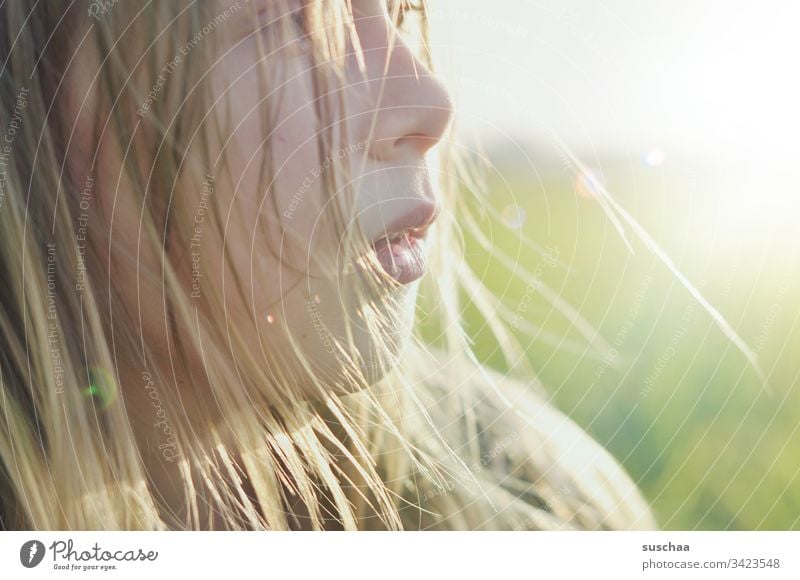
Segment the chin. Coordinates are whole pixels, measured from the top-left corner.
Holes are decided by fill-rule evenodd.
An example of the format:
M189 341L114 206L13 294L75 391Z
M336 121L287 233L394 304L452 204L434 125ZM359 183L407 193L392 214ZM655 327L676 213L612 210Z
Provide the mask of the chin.
M313 318L307 315L297 318L292 331L299 347L312 366L314 373L336 394L351 394L366 386L374 385L383 379L397 367L404 350L410 342L415 313L418 283L414 283L395 290L391 310L382 310L381 317L385 320L389 320L391 327L385 330L386 335L379 338L370 330L373 326L360 316L353 316L352 312L364 312L353 302L344 301L348 305L344 310L320 311L320 315ZM344 371L350 364L335 346L335 342L358 352L359 367L357 371L363 380L352 381L352 374ZM295 367L298 377L304 377L309 383L309 388L304 390L313 398L318 397L318 391L311 386L311 379L298 360ZM296 354L285 345L274 345L279 349L285 349L286 360L296 359ZM322 332L314 323L319 319L325 320L326 332ZM347 326L352 334L352 344L347 345ZM321 304L328 304L327 298Z
M375 385L396 368L403 352L410 340L411 319L398 321L398 325L391 331L388 340L378 343L373 335L369 333L363 328L354 328L354 336L355 346L360 356L361 363L358 369L368 386ZM347 394L359 391L365 385L360 381L356 382L348 381L347 374L343 372L346 363L336 354L325 351L324 356L324 363L323 376L334 385L342 387Z
M408 333L404 332L398 327L392 334L387 344L377 344L373 336L365 333L363 337L363 344L358 346L362 361L359 369L368 385L374 385L387 376L398 364L403 351L409 339ZM353 385L353 389L358 388Z
M400 311L393 313L394 326L390 332L383 346L383 351L388 351L382 356L378 356L377 350L378 346L373 336L368 335L369 346L368 350L369 354L364 356L365 366L364 373L370 385L374 384L382 379L398 365L404 351L410 342L414 324L418 283L414 283L402 290L402 296L398 297L401 307Z

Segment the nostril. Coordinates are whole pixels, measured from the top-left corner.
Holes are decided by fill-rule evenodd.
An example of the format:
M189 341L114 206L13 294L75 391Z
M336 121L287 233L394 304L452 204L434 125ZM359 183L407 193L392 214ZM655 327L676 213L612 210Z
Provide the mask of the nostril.
M399 153L412 152L417 155L424 154L438 144L448 131L455 113L455 108L452 95L440 78L433 73L400 42L394 49L389 70L383 70L380 76L374 79L381 82L381 91L374 110L376 115L371 124L373 130L371 140L376 145L371 152L372 157L384 161L392 159Z

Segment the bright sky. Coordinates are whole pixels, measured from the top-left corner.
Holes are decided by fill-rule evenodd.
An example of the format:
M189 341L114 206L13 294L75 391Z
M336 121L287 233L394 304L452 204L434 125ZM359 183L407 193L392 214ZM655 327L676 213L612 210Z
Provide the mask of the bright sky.
M716 0L429 0L435 53L450 53L459 78L455 79L463 122L496 139L493 126L530 140L554 130L573 147L585 151L639 153L655 149L671 153L733 156L776 161L800 157L797 137L800 132L800 51L800 3L795 0L726 1Z

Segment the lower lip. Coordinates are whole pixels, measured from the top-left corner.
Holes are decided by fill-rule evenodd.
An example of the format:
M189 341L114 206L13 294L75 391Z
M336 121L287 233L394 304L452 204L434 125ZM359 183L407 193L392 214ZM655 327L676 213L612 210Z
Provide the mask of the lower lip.
M385 239L380 240L373 245L377 259L387 274L403 285L416 281L423 276L426 270L426 260L424 252L424 240L410 235L404 235L397 240L390 242Z

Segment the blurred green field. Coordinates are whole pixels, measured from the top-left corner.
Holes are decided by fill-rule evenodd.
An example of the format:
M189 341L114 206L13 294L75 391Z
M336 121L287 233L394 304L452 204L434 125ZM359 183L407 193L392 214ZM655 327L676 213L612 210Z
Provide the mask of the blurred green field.
M631 159L592 160L610 191L658 241L680 268L756 353L772 392L762 387L755 371L671 272L639 243L632 242L635 252L631 254L596 200L576 192L574 175L556 162L533 166L504 154L488 177L488 208L464 188L465 201L483 218L480 226L490 239L490 252L469 236L466 241L467 260L510 311L541 328L540 333L522 324L515 332L556 404L614 454L639 484L665 530L800 530L800 399L798 392L800 273L796 261L797 237L784 197L753 190L755 200L730 189L727 173L683 160L652 167ZM590 348L573 323L519 276L523 269L536 275L583 316L614 351ZM505 371L496 342L474 306L463 313L480 359ZM535 252L521 238L556 252L563 269Z

